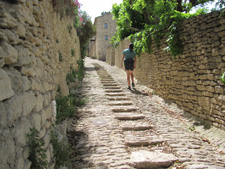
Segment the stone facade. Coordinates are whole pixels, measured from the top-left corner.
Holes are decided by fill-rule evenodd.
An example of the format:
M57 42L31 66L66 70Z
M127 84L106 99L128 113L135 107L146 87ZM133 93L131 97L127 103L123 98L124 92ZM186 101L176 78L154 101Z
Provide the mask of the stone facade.
M116 31L116 21L112 19L113 15L111 14L105 14L105 15L97 17L95 20L94 24L96 27L95 47L95 49L96 55L90 55L91 58L95 58L95 57L100 60L106 60L106 54L107 48L110 44L110 41L112 37Z
M53 101L55 97L58 86L60 86L63 94L68 95L68 88L65 79L70 67L77 67L76 62L80 57L80 52L79 39L77 36L76 31L72 26L72 18L63 17L62 21L58 15L54 11L50 0L18 0L18 4L10 4L5 1L0 1L0 79L0 153L0 168L15 169L29 169L32 163L28 160L29 152L26 135L30 132L30 128L34 127L39 131L40 135L45 141L45 147L47 150L47 157L49 164L51 164L53 155L50 143L50 136L49 134L50 128L54 122L54 110ZM70 55L72 48L75 52L75 56ZM53 164L48 168L55 168Z
M225 129L225 96L224 85L220 78L220 77L225 70L225 18L220 18L218 12L214 12L209 14L198 16L184 21L181 28L181 36L184 46L184 53L174 59L170 53L163 50L166 46L166 44L161 44L161 49L159 50L155 49L153 54L142 53L140 57L137 57L137 67L135 70L135 77L142 83L155 90L155 93L160 96L177 104L187 112L195 115L204 119L217 127ZM116 66L120 67L121 63L122 52L129 44L129 40L123 40L115 50L115 59L114 61Z

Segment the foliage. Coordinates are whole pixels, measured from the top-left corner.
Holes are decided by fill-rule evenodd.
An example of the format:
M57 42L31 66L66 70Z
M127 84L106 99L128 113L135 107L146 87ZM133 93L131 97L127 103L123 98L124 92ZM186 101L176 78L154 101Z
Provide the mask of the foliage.
M112 13L111 12L110 10L109 12L103 11L101 14L101 16L108 14Z
M56 102L56 106L57 110L56 121L57 124L64 120L68 119L66 118L74 117L76 114L76 108L81 106L85 104L85 102L81 97L74 94L70 94L69 96L61 96L61 94L60 94L55 97ZM78 68L77 70L71 67L71 71L67 74L66 79L68 84L71 82L76 82L76 78L77 79L80 81L82 81L84 74L84 61L82 60L78 60L77 63L78 64Z
M77 107L80 107L84 105L85 104L85 100L79 96L75 94L71 94L67 96L62 96L60 95L56 96L55 101L56 99L56 106L57 110L56 119L56 124L58 124L63 121L69 118L77 116L76 115L76 111Z
M69 33L70 34L71 34L72 28L72 27L73 26L69 25L68 24L67 29Z
M44 149L44 140L39 138L39 132L34 128L30 128L30 132L31 133L27 134L29 150L30 153L28 159L32 162L31 167L31 169L43 169L47 168L48 164L47 162L46 149Z
M73 24L76 29L77 25L79 25L79 19L80 21L79 13L81 12L79 12L81 5L78 1L79 0L52 0L52 2L54 10L60 14L60 19L63 19L64 16L69 16L73 18L74 22Z
M61 62L63 61L62 56L62 54L59 50L58 54L60 63Z
M55 163L55 168L59 168L61 166L65 166L70 167L71 165L71 158L73 151L72 146L66 142L67 141L63 139L61 140L58 139L58 135L56 131L54 130L52 130L50 134L51 138L51 142L53 147L53 152L55 159L56 165Z
M87 48L89 40L95 33L95 29L91 21L91 19L86 12L81 12L81 16L82 20L80 20L80 24L77 28L77 33L79 37L80 41L81 57L84 58L85 56L85 52Z
M67 96L63 96L59 95L58 96L57 95L55 99L56 101L56 107L57 111L56 118L56 124L57 124L67 119L68 118L73 117L75 113L75 108L72 103L72 98L71 98Z
M180 37L179 30L180 25L183 20L198 15L206 13L206 9L199 9L195 14L190 14L189 12L194 6L213 1L211 0L200 0L202 1L194 0L190 0L190 3L184 3L187 1L177 0L135 0L131 1L129 0L125 0L120 4L114 4L112 12L116 20L117 26L118 24L116 35L112 38L111 42L115 47L122 39L129 37L134 44L135 51L140 55L141 52L152 52L152 47L153 41L158 48L162 40L165 39L168 44L167 50L168 50L175 56L182 53L183 49L182 42L179 37Z
M73 49L71 49L71 55L74 56L75 56L75 50Z
M84 74L84 61L81 59L77 61L78 67L78 69L75 69L71 67L71 69L69 73L67 74L66 79L68 84L71 82L75 82L77 78L79 81L82 81Z
M221 76L220 78L223 83L225 84L225 71Z
M221 8L221 12L220 17L225 16L225 1L224 0L220 0L216 3L216 7L218 7L219 11Z

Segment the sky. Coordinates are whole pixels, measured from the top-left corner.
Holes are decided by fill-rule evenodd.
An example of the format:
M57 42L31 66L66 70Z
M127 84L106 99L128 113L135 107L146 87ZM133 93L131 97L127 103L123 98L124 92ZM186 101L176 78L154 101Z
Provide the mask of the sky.
M119 4L122 3L123 0L78 0L78 2L82 4L81 9L82 11L86 11L89 16L91 17L92 23L94 23L95 16L96 17L101 16L101 13L104 11L108 12L109 11L112 9L112 5L115 3Z

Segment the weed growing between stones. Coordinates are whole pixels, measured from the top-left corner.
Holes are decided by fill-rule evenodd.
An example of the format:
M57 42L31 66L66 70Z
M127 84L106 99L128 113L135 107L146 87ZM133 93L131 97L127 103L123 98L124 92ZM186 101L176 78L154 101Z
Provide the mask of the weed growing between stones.
M220 78L225 85L225 71Z
M72 159L71 158L73 153L73 149L71 145L72 144L67 143L67 142L63 137L60 141L59 136L59 135L55 130L51 130L50 137L51 135L51 141L53 148L53 152L55 160L55 168L59 168L61 166L65 166L71 168Z
M74 56L75 56L75 50L73 49L71 49L71 55Z
M81 98L79 94L75 93L71 93L67 96L62 96L59 90L59 94L58 94L55 99L56 101L56 107L57 111L56 118L56 124L57 124L69 118L77 116L76 115L76 111L77 107L79 107L85 104L85 99ZM75 69L71 67L71 71L67 74L66 79L68 86L70 83L77 82L74 87L76 89L74 90L79 89L79 85L82 80L83 80L84 74L84 62L83 60L79 60L77 61L78 67L78 69Z
M62 54L59 50L58 54L59 56L59 60L61 63L63 59L62 58Z
M39 138L39 132L34 128L30 128L30 132L31 133L27 134L29 150L30 153L28 159L32 162L31 167L31 169L43 169L47 168L48 165L46 153L46 149L44 149L44 145L45 143L43 139Z
M70 82L75 82L79 80L81 82L83 80L84 74L84 61L81 59L77 61L78 67L78 69L75 69L71 67L71 71L67 74L66 78L67 84L72 83ZM72 54L72 49L71 52Z
M73 98L69 96L64 96L58 95L58 97L57 95L55 99L56 101L56 107L57 111L56 118L56 124L58 124L63 121L67 119L68 118L73 117L75 114L75 106L73 104Z

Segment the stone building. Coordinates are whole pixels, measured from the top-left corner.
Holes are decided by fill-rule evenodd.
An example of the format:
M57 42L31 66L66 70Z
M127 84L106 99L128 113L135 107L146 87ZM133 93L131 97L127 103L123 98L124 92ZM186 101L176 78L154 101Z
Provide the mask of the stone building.
M116 31L116 21L112 19L113 15L110 13L95 18L94 24L96 27L96 36L90 40L89 49L89 56L92 58L96 58L99 60L106 60L106 52L107 48L110 44L110 41L112 37Z

